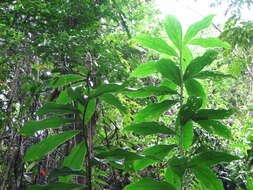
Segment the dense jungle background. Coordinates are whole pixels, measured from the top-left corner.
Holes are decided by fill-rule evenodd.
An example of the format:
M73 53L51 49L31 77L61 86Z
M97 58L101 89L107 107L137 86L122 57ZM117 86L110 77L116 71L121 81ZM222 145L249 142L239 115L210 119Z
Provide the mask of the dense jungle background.
M228 3L223 17L229 18L220 26L213 22L214 15L209 15L201 10L196 10L202 14L202 19L185 27L178 18L169 13L164 18L155 5L156 0L0 0L0 190L67 190L74 189L99 190L253 190L253 26L253 12L251 21L241 19L243 7L252 8L253 0L230 0L222 1L214 0L210 5L219 9L223 2Z

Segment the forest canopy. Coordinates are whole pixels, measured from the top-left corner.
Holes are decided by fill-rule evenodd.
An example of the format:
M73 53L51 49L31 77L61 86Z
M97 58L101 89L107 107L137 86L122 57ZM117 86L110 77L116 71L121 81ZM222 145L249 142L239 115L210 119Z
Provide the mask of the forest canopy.
M182 11L186 9L198 15L199 19L187 25L174 14L170 12L163 13L157 4L160 0L23 0L0 1L0 190L69 190L73 189L100 190L253 190L253 21L253 17L245 20L244 13L251 10L253 1L249 0L206 1L206 5L223 11L219 16L206 12L202 12L180 1L171 1L171 6L185 6L175 11L189 20L190 16ZM215 23L215 17L219 18L222 23ZM200 1L194 0L196 5L202 6Z

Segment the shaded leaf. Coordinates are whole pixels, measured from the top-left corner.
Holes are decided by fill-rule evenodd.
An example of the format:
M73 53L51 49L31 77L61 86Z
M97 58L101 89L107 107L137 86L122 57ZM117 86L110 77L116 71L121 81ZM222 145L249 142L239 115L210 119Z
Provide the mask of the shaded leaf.
M34 134L35 132L46 129L53 128L58 128L62 126L63 125L69 124L75 122L75 119L68 118L56 117L53 117L38 121L29 121L20 129L20 133L24 135L28 135L30 136Z
M119 91L124 89L125 87L124 85L114 84L103 84L101 85L96 89L91 92L91 94L90 98L94 98L102 95L106 93L110 93L119 92Z
M96 109L96 100L94 97L93 99L89 99L88 102L87 106L85 111L84 120L85 125L87 125L94 113Z
M68 96L68 90L66 89L64 90L62 90L59 95L57 99L56 98L56 103L59 104L67 104L71 102L72 100L72 98Z
M135 41L144 47L152 49L161 53L162 53L173 56L177 56L177 54L174 49L167 44L163 39L157 37L153 37L149 35L143 34L140 35L135 37L134 40Z
M24 159L24 161L31 161L38 160L44 156L48 153L52 151L60 145L64 143L66 141L70 139L74 136L80 132L78 131L69 131L56 135L50 136L45 139L37 144L34 145L29 148L28 149L25 154Z
M64 86L72 83L75 82L79 81L84 80L84 77L81 76L76 74L66 74L54 79L50 82L49 83L48 85L51 87L57 88L58 87Z
M193 78L204 79L208 79L206 78L215 79L230 78L234 78L232 75L228 74L226 74L219 72L205 71L203 71L201 72L194 76L196 77Z
M194 116L193 119L194 121L203 120L221 119L225 119L229 117L233 114L234 114L234 110L230 109L229 110L223 109L203 109L199 110Z
M181 143L180 143L183 150L187 150L191 147L193 140L193 125L191 120L190 120L186 122L185 125L182 126L182 132L181 136L182 134L180 141L181 139Z
M27 190L59 190L57 189L62 190L69 190L79 188L85 187L83 186L85 185L73 184L62 183L57 182L55 183L44 186L32 185L28 186Z
M182 181L181 183L181 178L173 171L171 167L169 167L166 169L165 176L165 180L169 183L173 185L176 189L179 189L181 185Z
M73 170L67 167L62 167L64 168L57 168L51 171L48 177L48 179L56 178L60 176L63 176L76 175L82 176L84 173L80 170Z
M111 94L105 94L101 96L100 95L100 99L111 105L115 106L121 113L125 113L125 114L127 113L127 109L121 102L117 97Z

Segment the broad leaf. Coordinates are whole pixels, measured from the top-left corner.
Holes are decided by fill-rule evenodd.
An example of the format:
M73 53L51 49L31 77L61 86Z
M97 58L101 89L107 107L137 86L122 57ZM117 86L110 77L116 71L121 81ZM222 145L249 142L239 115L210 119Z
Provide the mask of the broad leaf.
M169 183L173 185L176 189L179 189L181 185L182 182L181 181L182 179L175 173L171 167L169 167L166 169L165 176L165 180Z
M206 28L210 26L211 23L214 16L215 15L210 15L206 17L205 17L201 20L191 25L190 26L187 31L184 37L184 43L186 43L193 38L201 31Z
M162 59L158 61L156 65L157 71L161 73L163 77L164 77L170 80L176 84L180 86L181 83L180 70L176 64L172 61L168 59Z
M124 85L114 84L105 84L101 85L96 89L91 92L91 94L90 98L94 98L102 95L106 93L111 93L118 92L123 89L124 89L125 86Z
M80 112L71 105L69 104L58 104L53 102L49 102L47 103L37 111L37 115L40 116L45 115L50 113L55 114L72 114Z
M209 168L203 167L195 167L190 169L192 170L192 171L197 178L201 183L203 185L209 190L224 190L222 182L219 180L217 178Z
M178 49L179 50L183 49L182 48L182 27L180 23L175 16L171 15L167 15L169 16L166 16L164 24L167 34L170 39Z
M153 180L149 178L144 178L139 181L135 183L130 184L123 188L123 190L176 190L175 188L168 183L166 182L158 182Z
M218 163L223 162L230 162L234 160L238 160L239 158L239 157L229 154L225 152L213 151L206 151L208 152L203 152L195 156L189 161L189 165L196 166L202 165L203 166L207 167L218 164Z
M169 169L170 167L172 171L180 180L181 181L186 169L188 168L187 161L187 159L183 157L177 158L178 157L174 157L170 159L168 163L169 167Z
M230 129L226 126L220 122L219 121L211 120L199 120L195 122L199 123L198 124L210 133L212 133L216 134L220 136L228 139L232 137L232 135Z
M142 98L152 96L157 96L168 95L177 94L177 91L171 89L165 86L148 86L138 89L128 89L125 92L126 95L132 98Z
M135 122L142 122L155 121L159 119L160 115L166 111L166 110L170 109L171 106L177 103L177 101L175 100L166 100L162 102L154 104L150 104L142 110L138 112L135 116Z
M201 72L194 76L196 77L193 78L202 79L208 79L206 78L215 79L230 78L234 78L232 75L228 74L224 74L220 72L204 71Z
M59 95L60 96L56 99L56 103L59 104L67 104L71 102L72 100L73 99L69 96L68 95L68 89L64 89L66 90L62 90Z
M48 179L56 178L62 176L76 175L81 176L85 173L80 170L73 170L67 167L62 167L64 168L57 168L51 171L48 177Z
M202 106L204 106L206 104L207 100L207 96L206 96L204 88L202 86L197 80L193 79L189 79L184 82L185 83L185 87L187 91L187 93L191 98L191 96L200 97L202 98Z
M84 123L86 126L92 117L96 109L96 100L94 97L93 99L89 99L87 105L86 110L85 108Z
M121 113L125 113L125 114L127 113L127 109L121 102L117 97L111 94L105 94L101 96L100 95L100 99L111 105L115 106Z
M24 157L24 161L33 161L41 159L44 156L48 153L52 151L60 145L62 144L66 141L70 139L74 136L80 132L78 131L67 131L69 132L64 132L60 134L47 137L47 138L37 144L34 145L29 148L26 152Z
M221 109L203 109L199 110L194 116L193 119L194 121L203 120L222 119L225 119L231 116L234 112L234 110L230 109L229 110Z
M167 44L163 39L157 37L153 37L149 35L143 34L134 38L134 42L135 41L144 47L152 49L161 53L162 53L173 56L177 56L177 54L174 49Z
M167 127L156 122L143 122L139 123L135 123L130 125L125 128L125 130L130 131L131 131L137 134L146 136L147 135L163 134L170 135L174 135L175 133L172 129L168 128Z
M82 168L85 158L86 152L87 150L84 142L82 142L80 143L74 147L72 149L68 156L67 155L64 159L63 166L67 167L72 169L79 170Z
M115 150L103 152L96 155L96 157L105 159L113 161L116 160L120 160L124 159L126 161L132 161L140 159L144 158L143 157L135 153L127 151L128 150L119 149L115 149Z
M194 39L187 43L194 45L198 45L205 48L221 47L226 48L231 48L231 45L228 43L223 41L218 38L197 38L199 39Z
M183 46L182 51L182 68L184 72L191 61L192 61L193 57L191 50L186 46Z
M54 87L55 88L67 85L72 83L75 82L84 80L84 77L81 76L76 74L66 74L54 79L48 84L50 87Z
M149 62L145 64L141 64L131 73L130 77L143 78L144 78L156 73L157 72L156 69L156 62L152 61Z
M198 57L194 59L193 59L186 69L185 73L184 74L184 80L186 80L194 77L207 65L211 64L216 58L218 54L216 51L212 50L209 50L205 52L204 55Z
M187 121L185 125L182 126L182 130L181 139L180 138L181 143L180 143L183 150L187 150L191 147L193 140L193 125L191 120L190 120L188 121Z
M148 166L155 163L159 161L162 161L175 146L176 145L156 145L149 148L148 148L141 153L144 155L149 157L138 160L137 159L134 163L134 169L137 170L142 170Z
M62 126L63 125L69 124L75 122L75 119L67 118L56 117L52 117L43 120L37 121L29 121L26 123L25 123L24 127L21 128L20 133L24 135L28 135L30 136L34 134L35 132L46 129L53 128L58 128Z
M56 182L57 183L53 183L45 186L32 185L28 186L27 190L70 190L84 187L83 185L75 184L71 184Z

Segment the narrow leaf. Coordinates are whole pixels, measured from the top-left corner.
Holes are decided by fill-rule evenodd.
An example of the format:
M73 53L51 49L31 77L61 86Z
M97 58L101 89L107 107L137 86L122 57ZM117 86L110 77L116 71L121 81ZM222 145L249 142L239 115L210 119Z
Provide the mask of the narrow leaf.
M158 61L156 65L157 71L161 73L163 77L164 77L170 80L176 84L180 86L181 83L180 70L176 64L172 61L168 59L162 59Z
M200 79L208 79L206 78L213 79L217 79L230 78L234 78L233 76L229 74L225 74L220 72L204 71L201 72L196 75L195 74L195 78Z
M24 161L33 161L41 159L44 156L48 153L52 151L60 145L62 144L66 141L70 139L74 136L80 132L78 131L69 131L56 135L50 136L45 139L37 144L34 145L29 148L26 152L24 157Z
M221 109L203 109L199 110L194 116L193 119L194 121L203 120L222 119L225 119L231 116L234 112L234 110L230 109L229 110Z
M30 136L34 134L35 132L46 129L53 128L58 128L62 126L63 125L69 124L75 122L75 120L70 118L53 117L38 121L29 121L26 123L25 123L24 127L21 128L20 133L24 135L28 135Z
M111 94L105 94L101 96L100 95L100 99L111 105L115 106L121 113L125 113L125 114L127 113L127 109L121 102L117 97Z
M193 125L191 120L190 120L183 126L182 127L182 132L181 143L180 143L182 147L184 150L188 150L191 146L193 141Z
M48 179L56 178L62 176L76 175L81 176L84 174L81 170L73 170L67 167L62 167L64 168L57 168L51 171L49 177L48 175Z
M135 122L145 122L158 120L161 114L165 112L166 110L170 109L171 106L177 103L177 101L175 100L165 100L164 102L158 103L150 104L142 110L138 112L135 116Z
M88 102L87 107L85 111L84 120L85 125L87 125L94 113L96 109L96 100L94 97L93 99L89 99Z
M55 182L57 183L53 183L45 186L32 185L28 186L27 190L59 190L57 189L64 190L70 190L80 188L84 187L82 186L84 185L75 184L71 184L63 183Z
M144 78L156 73L157 72L156 69L156 62L152 61L149 62L145 64L141 64L131 73L130 77L143 78Z
M111 93L118 92L123 89L124 89L125 86L124 85L114 84L105 84L101 85L96 89L91 92L91 94L90 98L94 98L102 95L106 93Z
M153 37L149 35L143 34L138 36L137 35L134 39L134 41L135 41L144 47L152 49L161 53L162 53L173 56L177 56L177 54L174 49L167 44L163 39L157 37Z
M72 83L75 82L80 81L85 79L81 76L76 74L65 74L67 75L63 75L57 78L52 80L48 85L51 87L57 88L58 87L64 86Z
M221 47L224 48L231 48L231 45L228 43L223 41L218 38L197 38L199 39L194 39L189 42L188 43L192 45L198 45L205 48Z
M138 123L132 124L126 127L125 130L130 131L131 131L137 134L146 136L147 135L163 134L170 135L174 135L175 133L172 129L168 128L167 127L156 122L140 122L142 123Z

